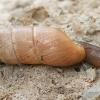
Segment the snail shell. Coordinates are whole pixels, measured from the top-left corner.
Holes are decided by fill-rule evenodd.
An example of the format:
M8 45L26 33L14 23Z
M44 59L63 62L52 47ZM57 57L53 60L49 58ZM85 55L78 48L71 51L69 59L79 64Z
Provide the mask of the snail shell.
M54 28L46 27L18 27L14 28L6 28L0 29L0 61L9 64L17 64L21 63L26 64L44 64L56 66L67 66L72 65L78 63L84 59L85 55L85 51L83 47L74 43L66 34L58 29Z

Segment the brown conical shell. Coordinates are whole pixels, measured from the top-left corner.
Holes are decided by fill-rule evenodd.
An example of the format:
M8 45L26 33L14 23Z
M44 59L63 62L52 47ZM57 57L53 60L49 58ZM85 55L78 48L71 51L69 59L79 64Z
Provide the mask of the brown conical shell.
M83 60L85 56L85 52L84 48L76 44L63 32L58 29L47 27L16 27L18 28L13 28L9 29L5 28L6 29L0 29L0 58L2 62L10 64L16 64L20 63L29 64L44 64L56 66L67 66L72 65L78 63Z

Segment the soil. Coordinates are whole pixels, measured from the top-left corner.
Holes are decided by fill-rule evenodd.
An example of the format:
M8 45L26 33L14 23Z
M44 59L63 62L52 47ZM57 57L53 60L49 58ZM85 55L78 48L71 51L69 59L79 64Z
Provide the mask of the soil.
M91 87L97 84L100 84L100 69L94 66L93 65L91 71L90 69L83 70L86 68L91 65L85 64L83 61L83 63L76 65L75 65L68 67L56 67L45 65L24 65L22 64L18 65L14 65L0 64L0 100L82 100L82 96L85 91ZM95 45L100 46L100 14L100 1L98 0L0 0L0 27L7 27L9 28L19 26L46 26L58 28L65 32L72 40L81 40ZM89 75L85 73L90 73Z

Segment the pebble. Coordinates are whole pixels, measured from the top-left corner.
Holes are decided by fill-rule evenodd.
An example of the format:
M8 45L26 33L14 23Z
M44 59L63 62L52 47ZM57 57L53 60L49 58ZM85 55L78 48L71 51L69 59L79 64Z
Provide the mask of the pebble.
M93 40L92 39L87 37L83 37L82 40L84 40L86 42L92 42Z
M96 34L96 31L94 29L91 29L87 30L86 34L88 35L92 35Z
M19 73L21 72L17 73L17 77L20 78L24 77L24 73Z
M83 99L81 100L100 100L100 84L98 85L93 87L87 90L83 95Z
M57 68L57 72L59 73L63 73L64 72L63 69Z
M81 66L81 70L85 71L88 70L88 69L94 67L92 66L91 65L87 63L83 63L82 68Z
M96 69L93 69L91 68L86 71L87 77L91 83L92 82L95 81L97 77L97 73Z
M97 78L97 70L95 69L89 68L91 69L88 69L85 73L84 81L85 81L90 83L96 80Z
M57 80L53 80L52 78L52 84L56 85L58 82Z
M36 21L34 21L33 24L33 26L38 26L39 23Z

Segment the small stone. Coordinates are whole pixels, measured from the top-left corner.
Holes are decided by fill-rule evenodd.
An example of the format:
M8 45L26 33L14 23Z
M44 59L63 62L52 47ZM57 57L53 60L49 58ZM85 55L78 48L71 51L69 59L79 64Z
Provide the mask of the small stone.
M96 30L95 30L91 28L92 29L87 30L86 34L89 35L87 34L92 35L96 34Z
M53 80L52 79L52 84L56 85L58 82L59 81Z
M95 81L97 77L97 73L96 69L93 69L91 68L86 71L87 75L87 76L90 80L91 81Z
M67 28L68 28L72 25L70 25L68 23Z
M34 21L33 24L33 26L38 26L38 22L36 21Z
M84 40L86 42L92 42L93 40L87 37L83 37L82 40Z
M59 73L63 73L63 69L57 68L57 72Z
M21 71L20 70L17 74L17 77L20 78L24 77L24 73Z
M84 71L89 70L87 69L94 67L92 66L91 65L87 63L83 63L82 67L80 68Z
M22 78L24 75L22 72L21 74L17 74L17 76L18 78Z
M95 81L97 77L97 73L96 69L93 69L91 68L86 71L86 75L84 79L84 81L88 82L92 82Z
M100 85L96 85L98 86L95 86L87 90L83 95L83 99L81 100L100 100Z

